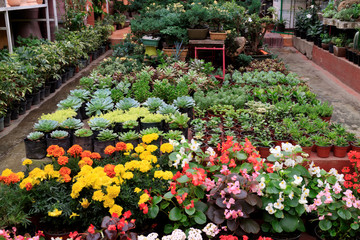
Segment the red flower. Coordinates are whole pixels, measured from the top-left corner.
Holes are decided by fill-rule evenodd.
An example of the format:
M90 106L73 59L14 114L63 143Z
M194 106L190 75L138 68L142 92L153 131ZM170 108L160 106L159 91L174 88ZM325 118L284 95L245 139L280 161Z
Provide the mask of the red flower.
M116 150L119 151L126 151L126 147L127 149L126 144L127 143L122 142L118 142L117 144L116 142Z
M344 167L342 170L343 173L349 173L350 172L350 168L348 167Z
M108 164L104 166L104 171L108 177L112 178L115 177L116 174L114 170L115 169L115 165L109 164Z
M83 150L81 146L76 144L74 145L70 148L69 149L67 152L72 156L74 157L81 154Z
M230 162L229 167L234 168L237 166L233 158L232 160L231 158Z
M125 219L129 218L132 214L130 210L129 210L124 213L123 214L123 215Z
M140 209L141 210L142 210L144 214L147 214L148 212L148 206L144 203L143 203L139 205Z
M106 147L104 151L104 153L108 155L112 155L116 150L116 148L114 146L110 145Z
M95 152L91 153L91 156L89 156L93 159L97 159L97 160L101 159L101 157L99 153Z
M95 232L95 228L94 225L90 224L89 229L88 227L88 232L92 234L96 233Z
M65 165L69 162L68 161L69 158L65 156L60 156L57 161L59 165Z
M28 182L28 183L25 184L26 190L29 191L32 189L33 185L32 184Z
M117 230L115 225L109 225L107 229L110 231L116 231Z
M86 150L82 152L80 156L82 157L80 158L89 157L90 158L92 153L90 151Z
M65 175L70 175L71 173L71 169L67 167L61 167L59 171L60 175L64 176Z

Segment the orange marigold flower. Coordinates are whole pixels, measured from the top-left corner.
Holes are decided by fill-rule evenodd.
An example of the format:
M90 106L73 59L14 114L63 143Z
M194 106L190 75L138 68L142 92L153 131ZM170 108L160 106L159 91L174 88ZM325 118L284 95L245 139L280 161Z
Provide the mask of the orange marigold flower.
M59 147L53 151L52 156L57 157L63 156L65 153L64 149L61 147Z
M118 142L117 144L116 142L116 150L119 151L126 151L127 148L126 143L122 142Z
M71 179L70 175L67 174L62 176L64 180L65 183L66 181L66 183L71 181Z
M57 161L59 165L65 165L69 162L68 161L69 158L65 156L60 156Z
M115 165L109 164L108 164L104 166L104 171L108 177L112 178L115 177L116 174L114 170L115 169Z
M101 159L101 157L99 153L95 152L93 152L90 157L93 159L99 159L97 160Z
M116 150L116 148L114 146L110 145L106 147L104 151L104 153L108 155L112 155Z
M10 185L10 184L19 182L20 181L20 177L15 173L11 172L13 173L11 173L7 176L0 176L0 182L2 182L6 184L6 185Z
M47 150L47 154L51 156L52 156L54 151L60 147L57 145L52 145L48 147Z
M25 184L26 190L29 191L32 189L33 185L29 182Z
M93 162L89 157L86 157L82 158L82 162L83 160L87 165L92 166Z
M74 157L81 154L83 150L81 146L76 144L77 145L74 145L70 148L69 149L67 152L72 156L74 156Z
M64 176L65 175L69 175L71 173L71 169L67 167L61 167L59 171L60 175Z
M92 153L90 151L86 150L81 153L81 158L87 157L91 157Z

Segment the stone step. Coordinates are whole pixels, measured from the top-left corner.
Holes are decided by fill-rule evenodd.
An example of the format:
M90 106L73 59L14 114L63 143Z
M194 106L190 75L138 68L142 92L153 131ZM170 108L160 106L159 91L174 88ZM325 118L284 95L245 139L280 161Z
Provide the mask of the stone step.
M129 27L127 27L119 30L115 30L110 37L111 45L114 46L123 42L123 41L126 37L126 35L131 33L131 28Z

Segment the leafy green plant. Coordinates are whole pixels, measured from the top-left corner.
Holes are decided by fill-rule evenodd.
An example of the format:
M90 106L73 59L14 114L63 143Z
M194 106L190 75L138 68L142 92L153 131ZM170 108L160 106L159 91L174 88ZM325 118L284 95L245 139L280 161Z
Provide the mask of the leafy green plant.
M82 123L80 119L70 118L67 119L61 123L60 122L60 127L64 129L78 129L82 128L84 124Z
M172 115L171 114L169 121L168 119L169 125L169 127L172 129L184 129L188 127L188 123L190 119L187 114L176 113Z
M163 134L163 138L169 140L169 139L173 140L180 141L183 134L182 131L178 130L171 130L168 132Z
M106 119L102 118L93 118L88 121L88 124L91 129L91 130L96 131L103 130L109 127L110 125L110 121Z
M119 135L119 140L122 141L126 142L129 141L136 140L140 138L140 135L134 131L131 131L133 130L127 132L121 133Z
M344 136L338 136L338 138L337 136L333 142L334 146L338 146L343 147L349 146L349 142L347 140Z
M93 135L93 131L89 129L81 128L83 129L79 129L74 132L74 135L77 137L89 137Z
M133 129L139 125L138 121L134 120L131 120L123 122L123 128L126 129Z
M67 97L67 98L61 101L57 104L58 108L59 109L61 110L70 108L75 110L76 111L80 108L82 104L82 100L76 97L70 96Z
M97 137L96 138L100 141L108 141L115 140L118 136L117 134L113 132L114 131L109 129L105 129L101 131L100 131Z
M320 136L315 140L315 144L318 146L325 147L331 146L332 144L331 140L328 138L324 136Z
M89 100L90 96L90 92L88 90L82 89L75 89L70 91L70 96L73 96L78 98L82 100L82 101L86 101Z
M167 104L163 104L165 105L160 106L158 112L159 113L165 115L176 114L174 113L178 112L178 108L176 106Z
M45 132L48 133L56 129L59 125L60 124L56 121L54 120L39 120L38 122L34 124L34 129L37 131Z
M36 141L42 139L44 136L45 135L41 132L35 131L37 132L32 132L27 135L27 139L32 141Z
M119 101L119 102L115 104L115 108L118 109L125 110L129 110L131 108L136 108L140 106L140 103L134 99L130 98L125 98Z
M65 131L61 130L54 130L56 131L52 131L50 134L50 137L53 138L59 139L63 139L69 136L69 133Z
M162 99L155 97L150 97L152 98L148 98L146 102L142 104L147 107L148 107L149 111L153 113L155 113L159 108L165 104L165 103Z
M89 101L91 102L86 103L86 114L90 116L93 115L99 115L103 113L104 112L109 111L113 109L114 105L111 98L109 97L105 98L94 98Z
M140 133L142 136L155 133L159 135L163 134L161 133L163 132L158 129L159 128L154 127L150 127L152 128L147 128L140 131Z
M175 100L174 100L173 104L179 108L191 108L195 106L195 102L193 98L189 96L182 96L180 97L179 97Z

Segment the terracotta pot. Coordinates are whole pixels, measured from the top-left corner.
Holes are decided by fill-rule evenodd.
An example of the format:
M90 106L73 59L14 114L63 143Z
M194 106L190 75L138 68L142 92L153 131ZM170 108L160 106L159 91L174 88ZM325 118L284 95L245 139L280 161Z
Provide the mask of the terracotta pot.
M332 146L325 146L327 147L320 146L316 146L316 148L317 156L323 158L328 158L331 150Z
M261 146L257 147L257 148L262 159L263 158L267 158L270 154L270 147L262 147Z
M311 155L311 154L313 146L309 146L311 147L302 147L303 152L309 154L309 158Z
M208 28L198 29L190 29L188 28L187 30L189 39L192 40L199 40L206 39L208 34L209 30Z
M331 117L331 116L327 117L319 117L324 121L330 123Z
M163 50L164 54L165 54L170 57L176 54L176 52L175 48L163 48ZM188 51L188 49L183 49L181 53L180 54L180 59L181 61L185 61Z
M222 33L218 32L211 32L210 30L210 39L213 40L224 40L222 41L226 40L227 34L226 32Z
M354 151L360 152L360 146L356 146L352 144L351 146L351 150Z
M43 0L36 0L37 4L43 4Z
M348 146L340 147L342 146L334 146L334 156L337 157L342 158L346 156L348 148Z
M286 140L273 140L275 141L275 145L278 146L280 146L281 148L282 143L288 143L292 140L288 139Z
M346 48L344 47L338 47L334 45L334 55L340 57L345 57L346 55Z
M8 0L7 2L11 7L14 6L20 6L21 2L21 0Z

